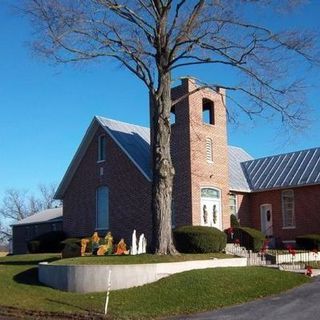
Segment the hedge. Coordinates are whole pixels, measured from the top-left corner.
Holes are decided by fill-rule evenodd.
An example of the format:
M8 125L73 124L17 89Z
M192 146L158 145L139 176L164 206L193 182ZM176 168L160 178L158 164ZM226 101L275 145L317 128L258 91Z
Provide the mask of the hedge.
M178 228L173 231L175 245L178 251L182 253L208 253L219 252L225 249L227 237L223 232L217 229L212 227L196 226L184 226Z
M61 243L66 237L65 233L62 231L52 231L40 235L31 240L27 243L28 249L30 253L54 253L59 252L63 249L63 245Z
M237 218L234 214L231 214L230 217L230 223L231 227L240 227L240 224L238 219Z
M260 251L266 238L264 234L260 231L256 229L247 227L234 227L236 228L232 228L233 233L233 237L231 237L231 235L230 231L226 230L226 232L228 235L228 241L229 243L237 241L239 241L239 244L249 250L256 252Z
M320 248L320 234L306 234L308 235L304 235L296 237L296 244L299 249L313 250L315 249L319 250Z

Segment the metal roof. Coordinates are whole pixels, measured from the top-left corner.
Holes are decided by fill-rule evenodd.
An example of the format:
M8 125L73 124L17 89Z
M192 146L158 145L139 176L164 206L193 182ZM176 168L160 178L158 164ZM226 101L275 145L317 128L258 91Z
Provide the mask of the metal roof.
M54 208L41 211L34 214L15 223L11 226L18 226L22 225L33 224L49 222L55 222L62 221L63 210L62 206L58 208Z
M145 127L130 124L101 117L96 117L100 123L104 128L125 152L148 179L151 180L152 174L151 168L150 149L150 129Z
M247 161L253 159L250 155L241 148L232 146L228 146L229 169L229 188L233 191L250 192L250 188L241 166L241 162Z
M242 166L248 181L251 191L259 191L282 188L295 187L306 185L320 184L320 148L314 148L290 153L277 155L248 161L242 163Z
M290 187L320 183L320 148L301 151L258 159L253 160L251 156L242 149L237 147L228 146L229 168L229 180L230 190L242 192L260 191L269 189ZM109 135L148 180L151 181L152 174L151 170L150 149L150 129L145 127L130 124L97 116L92 121L56 193L55 197L58 199L62 198L78 166L98 128L102 126Z

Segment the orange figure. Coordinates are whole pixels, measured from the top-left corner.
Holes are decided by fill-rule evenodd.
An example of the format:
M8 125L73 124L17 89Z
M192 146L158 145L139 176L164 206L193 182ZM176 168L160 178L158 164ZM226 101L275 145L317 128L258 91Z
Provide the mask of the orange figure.
M129 252L126 247L126 245L123 238L122 238L118 244L117 245L117 249L115 254L118 255L129 254Z

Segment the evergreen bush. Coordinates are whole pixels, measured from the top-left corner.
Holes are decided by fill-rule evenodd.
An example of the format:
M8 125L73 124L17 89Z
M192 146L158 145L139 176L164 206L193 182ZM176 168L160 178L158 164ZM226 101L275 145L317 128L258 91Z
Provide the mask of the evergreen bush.
M237 218L234 214L231 214L230 217L230 223L231 227L237 228L235 227L240 227L240 224Z
M299 249L312 250L317 249L315 250L319 250L320 248L320 234L306 234L308 235L304 235L296 237L296 244Z
M212 227L198 226L184 226L178 228L173 231L175 243L177 250L182 253L206 253L219 252L225 249L227 237L223 232L217 229Z
M233 227L232 230L232 234L227 229L226 232L228 236L228 243L237 242L248 250L252 250L252 251L256 252L260 251L266 238L264 234L260 231L256 229L247 227Z

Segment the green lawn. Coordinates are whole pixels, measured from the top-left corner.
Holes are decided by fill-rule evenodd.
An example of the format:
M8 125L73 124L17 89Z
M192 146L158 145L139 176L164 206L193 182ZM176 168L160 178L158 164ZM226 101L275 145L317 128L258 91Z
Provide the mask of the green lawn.
M183 254L175 256L161 256L149 254L145 254L132 256L131 255L113 256L88 256L75 258L63 259L58 260L53 262L53 264L59 264L63 265L67 264L78 265L103 264L113 264L111 265L120 264L143 264L154 263L177 262L195 260L206 260L215 258L218 259L222 259L235 258L235 256L221 253L212 253L208 254Z
M152 319L172 315L191 313L215 309L225 306L241 303L283 291L310 281L310 279L302 275L267 268L251 267L244 268L225 268L198 270L181 273L141 287L111 292L109 310L112 319ZM38 283L36 266L39 261L58 259L56 255L26 255L0 258L0 306L13 306L18 308L59 312L75 312L82 313L90 311L99 313L103 311L105 297L104 293L86 294L78 294L63 292L46 287ZM0 314L3 308L0 308Z

